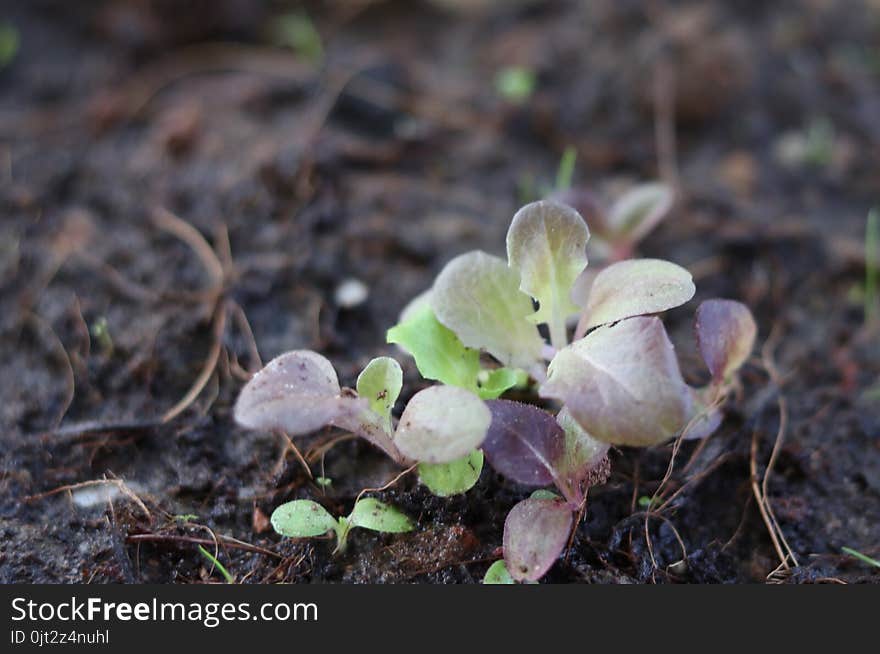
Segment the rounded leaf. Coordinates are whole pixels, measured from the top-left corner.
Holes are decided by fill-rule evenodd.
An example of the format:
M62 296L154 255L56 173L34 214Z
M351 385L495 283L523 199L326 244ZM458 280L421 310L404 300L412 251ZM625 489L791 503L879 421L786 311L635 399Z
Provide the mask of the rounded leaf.
M281 505L274 510L270 519L272 526L277 533L287 537L302 538L320 536L330 531L336 530L338 526L337 520L332 516L318 503L308 500L295 500Z
M381 502L373 498L364 498L357 502L348 518L348 522L351 527L358 527L385 533L401 533L413 530L415 525L405 514L395 507Z
M585 311L587 329L631 317L657 313L679 306L692 298L696 291L691 274L685 269L671 262L655 259L632 259L618 262L603 269L594 279Z
M491 565L487 571L483 579L483 584L491 585L498 584L515 584L514 580L509 573L506 567L504 560L498 560Z
M358 377L356 384L357 391L360 396L368 401L370 409L387 421L390 429L391 411L399 395L403 380L401 368L397 361L389 357L380 357L372 359Z
M335 370L327 359L313 351L299 350L282 354L271 361L244 386L235 405L234 414L236 421L243 426L252 429L280 429L292 435L306 434L325 426L342 413L352 410L350 398L341 398L339 384Z
M557 399L564 403L573 418L594 438L611 444L638 446L649 446L671 438L681 429L692 414L692 400L690 390L682 379L673 348L660 320L654 317L637 317L595 330L582 339L558 352L549 366L548 379L540 389L540 396Z
M482 450L476 450L470 454L453 462L437 464L420 463L418 467L420 481L436 496L445 497L463 493L471 489L479 479L484 461L484 456Z
M490 464L497 472L518 483L531 486L544 486L555 482L557 477L556 463L562 459L565 440L564 431L551 414L535 406L507 400L492 400L486 402L492 414L492 421L482 447Z
M509 267L504 260L480 251L474 251L459 256L448 263L437 277L431 295L431 305L438 320L454 332L466 347L486 350L505 365L528 369L539 359L543 343L537 328L525 318L534 313L531 298L519 289L520 281L518 273Z
M537 581L547 572L563 551L573 524L573 513L563 502L550 499L528 499L516 504L505 520L503 539L504 558L508 571L512 578L518 581Z
M720 382L736 371L749 357L753 349L757 331L756 323L748 307L734 300L714 299L702 302L696 311L695 328L698 347L713 377L713 381Z
M485 437L491 421L491 414L484 402L471 392L451 386L435 386L420 391L411 398L401 417L394 438L395 445L406 456L417 461L429 463L449 463L462 458L480 446Z
M520 273L520 289L539 301L539 310L529 317L533 323L559 323L578 310L570 296L574 282L588 264L585 249L590 236L588 226L578 212L569 206L550 201L537 201L524 206L515 214L507 234L506 242L509 265Z

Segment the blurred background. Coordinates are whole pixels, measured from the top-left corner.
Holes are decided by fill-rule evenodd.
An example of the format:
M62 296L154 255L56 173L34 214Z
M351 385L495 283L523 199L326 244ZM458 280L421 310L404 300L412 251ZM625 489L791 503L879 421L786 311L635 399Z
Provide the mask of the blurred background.
M580 193L586 218L637 182L660 179L677 189L676 205L663 223L636 246L637 254L670 259L694 272L699 299L722 295L747 302L758 318L762 351L746 380L739 411L706 449L699 477L668 524L651 524L659 573L630 513L663 477L670 452L626 452L615 459L615 475L594 497L571 558L557 566L554 581L764 581L773 570L782 581L877 580L876 569L840 554L842 546L880 555L880 373L876 247L866 216L880 196L880 4L875 0L729 1L332 0L301 3L247 0L6 0L0 3L0 462L0 581L204 581L211 573L187 539L206 526L273 552L224 549L237 578L252 581L477 581L500 543L501 523L517 492L486 471L476 497L442 506L412 483L390 496L435 526L391 544L368 535L342 560L330 560L326 546L277 540L265 520L274 505L313 490L286 444L239 431L230 419L231 402L251 370L285 350L310 347L329 356L347 386L371 357L392 353L383 338L403 307L453 255L476 247L501 255L510 218L519 206L559 189ZM325 456L326 434L306 453L337 482L324 496L343 505L360 489L388 478L389 470L367 446L346 441ZM751 462L762 475L775 443L779 446L768 493L799 564L782 567L749 488ZM688 309L671 313L668 323L689 381L701 380ZM409 360L404 400L422 384ZM57 489L104 478L73 493Z

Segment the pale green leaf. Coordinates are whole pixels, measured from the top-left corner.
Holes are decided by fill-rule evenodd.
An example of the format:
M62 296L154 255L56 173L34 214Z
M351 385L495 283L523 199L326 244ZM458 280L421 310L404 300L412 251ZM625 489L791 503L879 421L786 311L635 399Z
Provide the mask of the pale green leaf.
M508 571L504 560L498 560L490 566L485 575L482 583L487 585L492 584L514 584L516 583Z
M429 303L423 300L405 312L400 323L387 331L387 341L399 345L414 357L419 371L424 378L440 381L446 384L472 390L476 389L476 378L480 368L478 351L464 346L455 334L437 320Z
M695 289L691 274L684 268L668 261L653 259L634 259L615 263L602 270L593 280L585 313L587 329L631 317L662 312L685 303L693 297Z
M491 422L491 412L484 402L471 392L451 386L435 386L420 391L411 398L400 419L393 442L404 455L419 462L434 463L449 463L465 456L480 446L485 437Z
M475 251L458 256L448 263L436 279L431 295L431 305L438 320L454 332L465 346L476 349L485 349L503 364L529 370L539 359L543 342L535 326L526 319L533 311L531 298L519 289L520 282L518 273L509 267L504 260L480 251Z
M528 375L525 371L503 367L501 368L481 371L478 377L479 387L476 393L483 399L495 399L511 388L522 386L528 383Z
M411 531L415 526L411 519L397 508L383 503L373 498L364 498L357 502L347 520L351 527L358 527L385 533L399 533Z
M398 362L389 357L381 357L372 359L357 378L356 386L359 396L367 400L371 410L383 418L387 426L387 431L391 431L391 411L398 397L402 387L402 371Z
M331 531L335 531L339 527L337 520L326 511L321 505L309 500L295 500L281 505L273 511L270 521L275 531L284 536L298 538L303 538L319 536Z
M692 413L692 400L690 390L682 379L673 348L660 320L655 317L635 317L611 326L601 327L557 353L549 367L547 380L540 389L540 396L557 399L564 403L572 416L592 437L611 444L638 446L649 446L670 438L681 430Z
M471 489L478 480L483 466L484 458L482 450L476 450L463 458L447 463L434 464L420 463L418 467L420 480L435 496L446 497L463 493Z
M586 224L578 212L568 206L549 201L540 201L526 205L516 213L511 223L506 240L509 265L520 273L520 289L536 299L539 304L538 311L528 317L535 324L547 323L552 329L562 329L562 343L556 346L563 347L565 321L568 316L578 311L578 307L571 301L571 292L575 281L587 265L585 247L590 235ZM553 341L560 341L558 335Z

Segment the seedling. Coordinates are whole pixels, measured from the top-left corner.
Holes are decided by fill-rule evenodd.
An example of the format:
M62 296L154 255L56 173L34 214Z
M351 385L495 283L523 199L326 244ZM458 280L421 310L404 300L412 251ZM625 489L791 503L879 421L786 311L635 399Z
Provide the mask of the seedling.
M369 441L402 466L419 462L423 481L438 495L449 495L466 490L475 483L482 465L482 457L474 454L484 439L491 421L491 413L475 392L459 387L437 385L414 394L395 427L392 410L402 387L402 372L398 363L389 357L373 359L357 378L356 391L340 387L336 373L329 361L315 352L301 350L286 353L273 360L250 380L241 393L235 407L235 417L239 424L252 429L284 431L294 437L307 434L329 425L351 432ZM494 388L503 373L490 375L487 386ZM478 361L474 373L474 391L479 390L477 379Z
M534 72L527 68L519 66L511 66L500 70L495 77L495 87L498 94L507 100L515 104L521 104L528 100L533 94L536 84L536 78Z
M273 511L270 521L275 531L284 536L295 538L311 538L321 536L331 532L335 534L337 543L335 552L342 552L346 547L349 533L354 528L362 528L383 533L401 533L413 530L415 525L407 516L394 507L371 498L365 498L356 502L351 513L346 517L335 518L318 503L308 500L295 500L281 505Z
M479 394L491 412L491 424L481 445L486 459L499 473L520 484L535 487L554 486L560 495L532 497L514 507L505 525L505 567L515 581L534 581L541 577L565 547L577 513L585 505L588 486L604 481L608 473L607 452L610 445L652 446L678 436L705 438L721 424L721 404L753 346L757 328L746 306L730 300L709 300L698 308L696 326L697 344L713 378L704 389L691 388L682 377L673 347L657 314L687 303L696 292L690 273L674 263L653 259L622 260L605 267L594 278L583 300L572 292L587 266L586 247L591 233L576 210L547 200L528 204L515 214L507 235L507 260L479 251L463 254L446 264L430 290L412 302L387 337L411 354L423 376ZM614 208L615 224L636 234L656 223L671 201L663 187L642 187ZM495 398L514 385L523 386L525 378L536 385L539 396L560 403L552 413L531 405ZM572 314L579 316L573 342L569 342L567 323ZM481 368L487 354L501 367ZM482 386L480 376L492 375L498 383ZM541 335L538 326L546 325L550 344Z

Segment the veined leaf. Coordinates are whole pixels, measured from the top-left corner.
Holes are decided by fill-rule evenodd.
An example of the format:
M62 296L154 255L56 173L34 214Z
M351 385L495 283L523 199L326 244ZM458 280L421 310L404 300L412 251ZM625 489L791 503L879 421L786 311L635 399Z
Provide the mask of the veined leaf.
M431 295L431 305L438 320L454 332L465 346L476 349L485 349L505 365L528 370L539 358L543 343L536 327L525 318L533 313L531 297L519 290L519 275L503 260L480 251L475 251L458 256L447 264L436 279Z
M514 584L516 583L507 570L504 560L498 560L491 565L487 571L483 579L483 584Z
M506 242L509 265L520 273L520 289L539 301L538 311L527 317L535 324L547 323L551 330L551 339L555 347L563 347L565 343L565 321L568 316L578 311L570 296L574 282L587 265L585 247L590 235L586 224L581 216L573 208L550 201L540 201L526 205L515 214L507 234Z
M420 481L436 496L445 497L463 493L471 489L479 479L484 460L484 456L482 450L475 450L463 458L447 463L432 464L426 463L420 463L418 467Z
M557 399L564 403L573 417L591 436L607 443L636 446L649 446L670 438L682 429L691 413L691 397L689 389L682 379L673 348L659 319L652 317L638 317L622 321L616 325L601 327L557 353L549 367L548 379L540 389L540 396Z
M400 419L394 438L395 446L406 456L423 463L450 463L467 455L482 444L491 421L491 414L484 402L471 392L451 386L434 386L416 393L410 400Z
M475 390L477 376L480 370L479 352L464 346L455 333L437 320L427 299L405 313L401 323L387 331L387 341L399 345L414 357L419 371L424 378L439 381L452 386Z
M686 269L667 261L652 259L633 259L612 264L598 273L591 285L589 299L585 311L586 329L636 316L658 313L679 306L692 298L695 292L692 276Z
M356 386L359 396L367 400L370 409L384 420L387 432L391 433L391 412L402 388L402 371L398 362L389 357L381 357L372 359L357 378Z
M713 377L713 382L718 383L723 381L737 370L749 357L753 349L757 331L757 327L749 308L737 301L721 299L713 299L702 302L696 311L695 328L698 347Z
M413 530L415 526L408 516L396 508L372 498L363 498L356 503L351 514L347 518L350 527L358 527L385 533L401 533Z
M573 513L563 502L550 499L527 499L517 504L508 515L505 522L503 540L504 558L508 571L512 578L518 581L537 581L550 569L565 547L573 522Z

